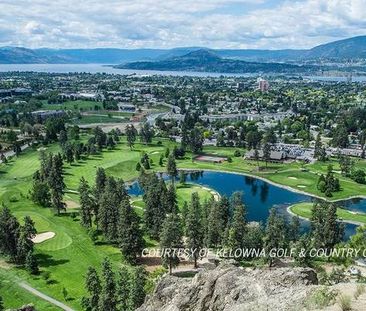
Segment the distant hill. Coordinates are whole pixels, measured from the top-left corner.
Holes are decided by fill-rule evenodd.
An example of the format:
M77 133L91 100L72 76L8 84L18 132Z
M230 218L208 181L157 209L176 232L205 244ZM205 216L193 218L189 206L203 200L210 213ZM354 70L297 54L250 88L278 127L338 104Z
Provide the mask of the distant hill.
M306 66L301 66L283 63L271 63L249 62L241 60L224 58L221 57L211 50L203 49L192 51L185 55L176 57L172 57L165 60L151 61L143 61L128 63L114 67L124 69L147 70L172 71L187 71L210 72L233 73L256 73L260 72L265 73L275 72L279 73L300 72L314 70L316 67Z
M169 49L126 49L108 48L86 49L30 49L19 47L2 47L0 50L0 63L4 64L27 63L88 63L121 64L129 62L160 60L165 60L186 55L191 52L202 50L202 47L188 47ZM366 36L359 36L318 46L308 50L293 50L289 49L279 50L235 49L210 49L218 56L226 59L243 60L253 62L287 62L300 63L307 60L312 60L332 58L337 60L366 58Z
M307 59L326 58L346 58L350 59L361 58L366 58L366 36L358 36L360 37L355 37L343 40L333 42L315 47L305 52L302 57Z

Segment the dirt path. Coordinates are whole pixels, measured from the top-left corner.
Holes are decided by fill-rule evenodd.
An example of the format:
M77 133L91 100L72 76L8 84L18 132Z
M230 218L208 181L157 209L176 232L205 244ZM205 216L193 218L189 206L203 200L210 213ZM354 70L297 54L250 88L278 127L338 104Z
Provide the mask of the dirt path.
M62 309L62 310L69 311L74 311L74 310L61 302L56 300L55 299L44 294L28 285L23 282L22 282L18 285L28 291L34 295L39 297Z

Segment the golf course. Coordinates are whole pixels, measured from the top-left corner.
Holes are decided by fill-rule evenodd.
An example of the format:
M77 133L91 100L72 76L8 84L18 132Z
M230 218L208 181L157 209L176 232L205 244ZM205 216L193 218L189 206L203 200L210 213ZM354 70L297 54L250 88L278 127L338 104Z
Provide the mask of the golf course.
M24 269L11 264L0 258L0 274L3 297L6 307L15 307L33 301L38 310L55 310L55 306L35 296L18 284L23 282L43 293L52 297L76 310L81 310L81 297L85 295L84 282L85 273L90 265L99 268L104 258L108 256L115 268L123 263L120 251L117 247L99 239L95 242L89 236L87 230L80 225L78 211L79 198L77 190L82 176L93 186L97 167L103 167L108 175L120 178L129 183L138 177L139 173L136 169L136 164L140 159L142 153L146 153L153 162L149 171L164 172L166 163L159 165L160 156L165 154L166 148L173 149L176 143L166 139L154 139L151 144L136 143L131 150L123 138L112 150L104 150L98 154L84 157L79 161L71 164L64 163L64 180L67 188L64 199L68 207L66 212L57 217L51 208L44 208L34 204L30 198L29 191L32 185L32 175L40 166L39 162L40 148L28 148L16 158L11 158L7 164L0 164L0 202L7 206L20 221L27 215L33 219L38 233L52 233L49 238L40 243L35 243L35 251L41 270L39 275L31 275ZM304 165L298 162L269 164L260 163L262 169L258 171L258 162L247 161L240 157L233 157L236 148L204 147L204 153L232 157L233 160L220 163L194 162L191 154L187 152L183 159L177 159L178 169L229 171L246 174L263 178L273 183L312 195L321 197L325 196L315 187L320 173L326 173L329 162ZM189 200L193 192L197 192L203 202L216 194L211 190L198 185L177 183L177 198L179 207ZM338 174L342 190L332 196L332 200L344 199L366 193L366 187ZM339 217L359 222L366 223L366 215L356 215L340 209ZM290 208L292 212L306 218L310 217L310 207L307 203ZM140 197L132 197L131 201L138 214L143 216L144 204ZM41 147L46 152L58 153L61 149L57 143ZM355 165L365 169L366 165L364 160L359 160ZM150 247L157 243L145 237ZM338 170L338 165L334 160L334 171ZM85 141L88 137L82 137Z

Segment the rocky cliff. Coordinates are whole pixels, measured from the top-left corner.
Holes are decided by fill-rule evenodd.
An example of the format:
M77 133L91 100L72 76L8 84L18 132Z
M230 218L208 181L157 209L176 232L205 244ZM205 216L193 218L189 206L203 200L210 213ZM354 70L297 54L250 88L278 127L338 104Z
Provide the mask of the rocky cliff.
M174 276L164 276L158 284L154 292L138 310L144 311L233 311L274 310L278 311L285 310L301 310L306 300L317 287L318 281L314 270L306 268L292 268L258 269L253 270L236 267L230 264L222 264L216 268L200 272L192 278L181 278Z

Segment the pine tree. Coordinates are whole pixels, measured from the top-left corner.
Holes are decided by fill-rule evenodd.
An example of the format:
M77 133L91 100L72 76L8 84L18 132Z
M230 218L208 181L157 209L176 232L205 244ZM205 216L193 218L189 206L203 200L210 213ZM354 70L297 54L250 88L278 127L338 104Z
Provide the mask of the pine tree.
M51 169L49 173L48 181L50 188L52 206L53 206L55 210L56 208L57 214L60 214L61 210L65 210L65 205L63 202L63 197L65 186L62 173L62 162L60 162L60 159L58 155L53 157L52 158L52 164Z
M145 182L144 188L145 194L144 192L143 198L145 205L144 222L148 232L151 237L155 239L159 239L162 224L166 216L165 204L164 200L166 197L166 190L165 183L163 179L159 179L155 174L150 174L147 178Z
M18 242L20 235L20 225L16 217L12 215L10 211L7 207L3 207L0 211L0 253L10 257L10 258L14 263L16 260L18 248Z
M120 211L120 215L118 227L119 245L124 258L130 263L136 263L136 257L141 254L144 244L143 233L140 227L140 220L138 216L131 206L128 198L125 198L121 204Z
M194 268L197 268L197 261L199 257L200 250L204 247L204 235L202 223L201 207L198 194L193 192L191 199L191 203L190 203L186 220L186 227L187 245L189 249L193 252Z
M320 133L318 133L315 144L314 149L314 158L319 159L322 157L322 151L323 145L322 147L321 137Z
M80 180L79 188L78 189L80 197L81 220L81 224L85 227L87 228L91 228L92 226L92 218L93 208L95 203L92 197L91 198L91 193L90 188L87 181L86 181L84 177L83 176Z
M228 243L230 248L235 249L242 249L246 246L245 241L247 231L246 216L246 210L244 205L242 202L242 198L240 193L237 192L233 194L232 202L233 201L234 212L232 221L231 226L229 230L229 238Z
M102 264L102 274L103 284L102 289L100 293L99 300L99 311L115 311L117 303L116 292L116 286L114 273L112 269L110 261L106 258Z
M95 187L95 193L96 201L99 202L101 196L104 191L106 184L106 178L107 180L106 174L104 169L99 167L96 172Z
M154 132L152 128L149 124L150 123L145 122L142 126L140 132L140 140L146 144L151 143L152 139L154 135Z
M166 167L167 173L171 178L172 180L173 185L176 177L178 172L175 160L174 155L170 154L172 155L169 155Z
M25 261L25 266L26 268L30 273L35 275L39 273L39 270L37 258L34 256L32 251L30 250L27 255Z
M19 237L17 241L17 247L16 262L19 264L24 264L26 260L27 255L29 252L33 252L33 243L27 235L22 226L21 228Z
M136 140L137 132L137 131L133 125L131 124L126 127L126 133L128 146L129 146L132 151L132 149L134 144Z
M166 204L165 202L166 207L165 209L167 213L176 213L178 210L178 206L176 192L175 188L173 184L170 184L167 190L166 195Z
M33 180L33 184L32 189L30 193L32 201L37 204L41 205L42 207L46 207L50 206L51 202L51 197L50 190L48 184L49 183L38 178L37 178Z
M118 237L119 208L120 204L119 198L117 192L116 193L117 183L113 177L108 177L106 184L105 189L100 199L99 205L98 216L98 221L100 228L103 232L106 238L110 241L117 241Z
M82 302L82 304L85 310L95 311L99 311L99 301L102 287L101 284L99 277L95 268L90 266L88 269L85 281L85 286L86 290L90 296L91 297L83 297Z
M176 214L175 210L168 215L163 224L162 229L160 236L160 247L163 253L162 257L163 265L169 267L169 273L172 274L172 268L177 266L179 264L180 260L176 252L171 252L172 250L181 248L183 243L182 242L182 228L179 216Z
M207 203L211 205L208 217L207 224L207 229L206 242L209 247L216 247L222 243L223 237L226 225L225 221L222 218L221 207L220 203L215 201L212 199Z
M131 278L129 269L124 265L122 265L119 270L118 274L117 287L117 310L124 311L130 311L129 306L130 292L131 286L130 282L131 282L130 278Z
M271 154L271 145L269 143L265 143L263 147L263 158L265 161L266 167L267 167L269 160L270 162Z
M133 269L133 272L131 273L130 284L130 289L129 306L130 310L134 310L141 306L145 299L146 294L144 289L146 281L146 272L143 267L139 266L138 266Z
M277 210L275 208L271 208L269 216L267 220L265 232L264 243L266 254L268 256L272 249L287 248L287 229L285 220L277 214ZM273 258L267 257L270 266L272 265Z
M315 242L315 246L319 248L330 249L334 247L338 243L342 241L344 233L344 224L337 221L337 208L335 204L329 204L325 202L314 203L312 210L311 223L311 232Z

